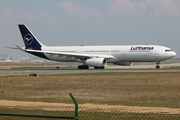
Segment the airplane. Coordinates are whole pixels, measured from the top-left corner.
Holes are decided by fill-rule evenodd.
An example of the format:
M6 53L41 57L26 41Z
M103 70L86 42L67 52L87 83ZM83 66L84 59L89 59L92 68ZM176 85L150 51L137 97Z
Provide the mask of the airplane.
M19 47L17 44L16 47L11 47L11 48L20 50L31 54L45 59L62 62L78 62L83 64L78 66L78 69L89 69L89 66L94 67L94 69L103 69L106 67L107 63L112 63L116 65L129 66L133 65L133 62L156 62L156 66L155 67L156 69L160 69L160 62L163 61L170 59L176 56L176 53L169 48L164 46L154 45L125 45L93 46L83 46L85 45L77 46L47 46L41 43L33 34L27 26L23 24L19 24L18 26L22 36L23 42L24 40L25 47Z

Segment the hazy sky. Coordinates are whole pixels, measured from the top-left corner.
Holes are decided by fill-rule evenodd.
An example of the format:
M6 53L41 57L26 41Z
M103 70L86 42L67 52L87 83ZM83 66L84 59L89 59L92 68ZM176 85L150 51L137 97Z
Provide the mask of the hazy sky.
M48 45L95 45L129 45L136 44L134 45L145 44L152 44L161 45L169 47L177 53L179 58L180 56L180 0L0 0L0 54L7 54L14 57L25 56L29 56L21 51L11 50L4 47L9 46L13 46L17 45L24 46L17 24L21 23L26 24L34 34L43 44Z

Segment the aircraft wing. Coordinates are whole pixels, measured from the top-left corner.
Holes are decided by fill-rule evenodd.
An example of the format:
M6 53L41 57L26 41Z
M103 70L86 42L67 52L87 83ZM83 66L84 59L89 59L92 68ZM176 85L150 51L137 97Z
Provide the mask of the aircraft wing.
M114 56L108 55L100 55L88 54L76 53L62 52L50 51L36 50L28 49L24 49L16 45L17 49L18 49L22 51L30 52L41 53L53 55L57 55L68 56L80 58L94 58L92 57L104 58L109 59L114 58Z
M111 58L115 58L113 56L107 55L98 55L86 54L76 53L62 52L58 52L48 51L34 50L26 49L27 52L32 52L43 53L53 55L58 55L69 56L81 58L91 58L96 57L110 59Z

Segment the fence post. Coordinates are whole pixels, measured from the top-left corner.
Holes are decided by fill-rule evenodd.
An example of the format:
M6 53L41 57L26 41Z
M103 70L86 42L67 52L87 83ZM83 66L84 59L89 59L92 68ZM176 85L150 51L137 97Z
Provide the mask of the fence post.
M75 120L78 120L78 103L72 94L73 93L69 93L69 94L71 97L75 105Z

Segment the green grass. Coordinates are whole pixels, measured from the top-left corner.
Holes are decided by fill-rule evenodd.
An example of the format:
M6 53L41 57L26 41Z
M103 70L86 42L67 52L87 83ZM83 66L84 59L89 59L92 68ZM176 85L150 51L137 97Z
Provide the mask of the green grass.
M79 120L91 120L93 119L98 120L114 120L123 119L136 120L153 119L159 120L180 119L180 114L153 113L141 113L125 112L121 112L114 110L104 110L82 108L81 104L85 103L117 105L136 106L161 107L180 108L180 72L145 72L141 73L131 72L110 72L108 73L85 73L67 74L45 75L40 76L36 77L22 76L5 76L0 77L0 99L3 100L26 101L46 102L57 103L67 103L74 104L70 97L68 93L72 93L78 102L80 107L79 110ZM27 114L57 116L73 116L75 111L67 111L66 109L62 111L57 111L51 110L47 110L42 106L35 108L32 111L31 107L23 108L22 107L16 108L11 108L0 106L0 112L15 114ZM28 117L0 116L0 119L12 120L17 119L26 120ZM28 120L38 120L39 118L28 118ZM48 118L41 118L43 120L48 120Z
M79 103L90 103L101 104L122 105L152 106L180 108L180 93L179 95L180 89L180 83L179 79L180 77L180 73L176 72L154 73L126 73L82 73L74 74L52 75L45 75L36 77L22 76L4 77L0 77L0 90L4 92L0 92L0 99L13 100L19 100L31 101L54 102L58 102L73 103L69 96L69 93L73 93L73 94Z

